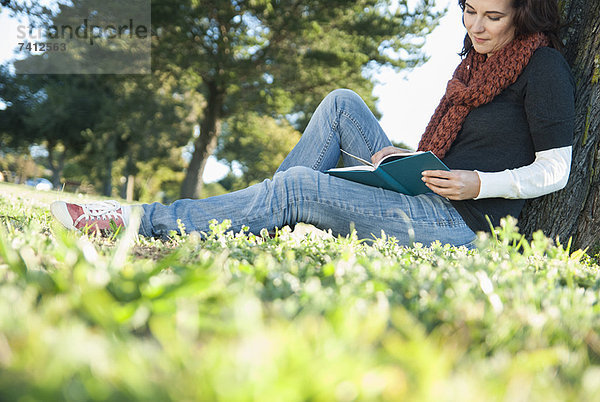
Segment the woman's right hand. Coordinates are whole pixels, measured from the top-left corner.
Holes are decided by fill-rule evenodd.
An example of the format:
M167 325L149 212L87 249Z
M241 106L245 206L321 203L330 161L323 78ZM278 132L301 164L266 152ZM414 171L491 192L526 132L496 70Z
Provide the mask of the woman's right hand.
M375 165L385 157L392 154L414 152L412 151L407 149L394 147L395 146L389 146L380 150L374 154L371 158L372 163Z

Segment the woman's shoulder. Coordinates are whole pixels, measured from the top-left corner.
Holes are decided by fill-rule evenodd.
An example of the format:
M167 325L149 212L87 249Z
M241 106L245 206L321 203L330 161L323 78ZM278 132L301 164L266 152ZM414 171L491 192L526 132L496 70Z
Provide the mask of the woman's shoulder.
M571 69L559 50L549 47L540 47L533 54L527 67L528 70L532 70L537 74L548 74L551 76L555 77L563 75L567 78L571 75Z
M550 60L561 60L566 63L563 56L561 52L553 47L544 46L538 48L533 54L532 58L536 58Z
M537 119L541 121L572 121L574 114L574 106L575 84L570 67L560 52L554 48L544 47L536 50L530 60L529 64L526 69L527 73L524 82L525 105L529 112L531 126L533 120ZM571 130L569 127L566 131Z
M563 96L574 91L575 83L570 67L560 52L554 48L546 47L541 47L535 51L523 73L519 80L521 87L529 93L533 94L537 93L546 94L550 92L557 95Z

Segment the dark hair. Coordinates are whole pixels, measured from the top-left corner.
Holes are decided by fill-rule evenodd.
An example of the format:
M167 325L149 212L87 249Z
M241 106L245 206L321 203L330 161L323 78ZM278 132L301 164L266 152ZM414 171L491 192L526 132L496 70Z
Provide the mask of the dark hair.
M515 26L515 37L523 36L534 33L541 32L545 33L548 37L550 41L550 45L558 50L562 49L563 45L559 37L559 32L562 27L557 0L514 0L512 5L515 10L513 22ZM471 40L467 34L465 37L463 51L459 54L464 57L473 47ZM459 5L464 13L466 0L458 0Z

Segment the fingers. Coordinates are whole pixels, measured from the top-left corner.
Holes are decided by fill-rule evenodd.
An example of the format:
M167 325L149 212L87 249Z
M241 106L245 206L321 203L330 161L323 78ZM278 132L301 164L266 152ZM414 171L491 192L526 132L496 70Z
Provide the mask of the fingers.
M426 185L430 185L439 188L448 188L456 185L457 174L449 171L435 170L422 172L422 179Z
M383 148L372 155L371 160L373 164L377 164L381 158L386 155L384 155L383 152L385 152L385 148Z
M374 154L371 158L372 164L376 164L382 159L386 156L389 155L399 152L400 151L396 148L392 146L388 146L388 147L383 148Z
M431 190L437 194L438 194L445 197L450 198L457 196L457 188L450 186L441 186L434 183L430 183L426 182L425 185Z
M480 184L479 177L475 171L460 171L462 170L446 171L436 170L434 171L424 171L422 178L427 187L437 194L452 200L472 199L478 196L480 189Z
M426 185L428 184L435 187L440 188L448 188L455 187L456 183L446 179L431 178L427 179L427 180L423 179Z
M422 175L426 177L437 177L441 178L450 179L456 176L456 173L452 171L438 170L427 170L422 172Z
M433 192L449 200L461 200L466 199L461 193L458 189L452 188L445 188L439 187L429 184L426 183L426 186Z
M437 170L430 171L424 171L422 179L428 188L437 194L447 198L455 200L461 198L462 185L462 181L460 180L460 176L457 172Z

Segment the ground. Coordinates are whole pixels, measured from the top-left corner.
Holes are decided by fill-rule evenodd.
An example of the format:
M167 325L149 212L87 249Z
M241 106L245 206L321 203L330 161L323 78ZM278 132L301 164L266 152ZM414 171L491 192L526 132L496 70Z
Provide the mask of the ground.
M63 230L49 217L48 204L55 199L79 200L78 195L38 191L0 183L0 400L325 400L593 400L600 391L600 267L584 253L556 244L539 234L532 242L523 241L510 220L493 236L481 236L478 251L440 245L399 247L391 237L368 242L283 230L275 237L226 233L227 223L215 224L204 240L199 234L174 235L170 242L136 237L131 231L106 239Z

